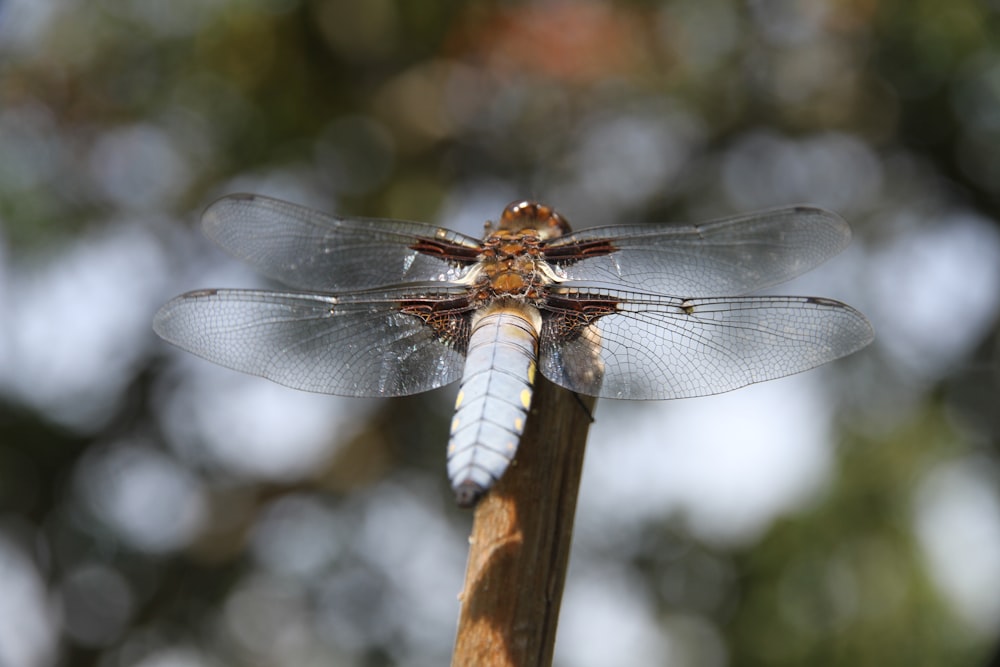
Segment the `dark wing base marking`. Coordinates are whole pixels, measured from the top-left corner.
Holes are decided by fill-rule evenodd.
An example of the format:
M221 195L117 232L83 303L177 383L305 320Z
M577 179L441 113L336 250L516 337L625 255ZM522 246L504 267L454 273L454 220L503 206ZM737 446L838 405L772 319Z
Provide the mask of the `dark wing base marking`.
M447 238L430 238L420 237L409 246L412 250L426 256L430 256L455 265L461 265L474 263L482 251L482 247L459 244Z
M553 264L568 265L584 260L607 255L617 251L613 238L623 231L615 228L604 228L610 234L608 239L598 238L588 239L579 237L575 235L570 243L559 243L546 245L543 252L545 260Z
M432 299L408 298L400 302L400 312L420 318L433 332L438 341L465 355L471 331L471 320L474 307L469 297L466 295L450 299Z

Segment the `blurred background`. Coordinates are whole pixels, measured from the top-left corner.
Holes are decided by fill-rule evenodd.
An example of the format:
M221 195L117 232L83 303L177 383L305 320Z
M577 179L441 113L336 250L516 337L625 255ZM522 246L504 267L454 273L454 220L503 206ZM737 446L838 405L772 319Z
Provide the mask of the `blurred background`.
M693 221L794 202L827 206L851 221L856 239L843 255L776 292L837 297L867 313L877 333L874 346L819 370L716 397L659 403L601 402L590 438L556 654L560 666L1000 665L1000 336L1000 3L969 0L684 0L488 2L409 0L1 0L0 22L0 666L202 667L446 665L454 638L471 515L454 507L443 458L454 387L406 399L354 400L300 393L213 366L167 346L150 331L153 312L171 296L193 288L263 285L254 272L214 248L198 231L198 214L211 199L240 190L271 195L337 213L429 221L476 235L513 198L535 198L558 208L577 228L617 222Z

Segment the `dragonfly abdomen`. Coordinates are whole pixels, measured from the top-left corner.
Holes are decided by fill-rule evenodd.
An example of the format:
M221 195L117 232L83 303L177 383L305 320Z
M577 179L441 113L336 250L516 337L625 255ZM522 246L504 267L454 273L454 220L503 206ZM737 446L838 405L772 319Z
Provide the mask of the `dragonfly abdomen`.
M458 503L463 506L470 506L498 480L515 456L530 406L536 365L538 339L541 323L539 312L531 306L513 303L492 307L473 324L461 386L457 399L448 451L448 472Z

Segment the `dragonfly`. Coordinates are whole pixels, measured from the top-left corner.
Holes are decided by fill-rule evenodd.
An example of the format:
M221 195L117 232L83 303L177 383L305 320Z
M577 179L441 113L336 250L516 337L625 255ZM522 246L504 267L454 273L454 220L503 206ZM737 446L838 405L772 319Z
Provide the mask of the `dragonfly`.
M354 397L406 396L461 381L450 431L446 468L459 506L472 507L504 473L515 456L530 408L536 372L574 393L612 399L677 399L715 394L804 371L855 352L873 341L873 329L860 311L824 297L747 295L800 275L840 252L850 242L850 226L835 213L811 206L786 207L696 224L607 225L573 232L565 218L549 206L528 200L511 203L479 239L427 223L334 216L291 203L253 194L233 194L214 202L203 213L203 229L213 241L291 290L199 289L172 299L155 314L154 329L165 341L220 365L302 390Z

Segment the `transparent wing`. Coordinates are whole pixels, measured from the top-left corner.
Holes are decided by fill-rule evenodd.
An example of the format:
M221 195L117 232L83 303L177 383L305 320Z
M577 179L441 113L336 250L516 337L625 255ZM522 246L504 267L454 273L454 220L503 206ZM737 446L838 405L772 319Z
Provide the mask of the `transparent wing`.
M645 292L701 297L747 293L786 281L807 271L840 252L849 242L851 234L848 224L834 213L809 206L795 206L728 218L697 225L656 225L610 226L587 229L558 239L546 246L546 259L564 269L566 280L605 286L625 286Z
M551 381L582 394L624 399L668 399L710 395L800 372L857 351L873 341L873 331L864 316L844 303L817 297L763 297L684 299L606 290L582 293L567 290L555 295L546 309L540 348L540 369ZM583 326L566 326L579 321L582 303L591 304L591 312L614 311Z
M356 290L414 281L448 281L460 276L462 265L473 261L481 245L475 239L428 224L390 220L340 218L283 201L250 194L238 194L221 198L206 209L202 221L206 234L232 254L251 263L266 275L298 289L327 291Z
M154 331L174 345L228 368L264 377L296 389L347 396L400 396L426 391L459 380L464 361L464 348L443 344L422 318L400 312L400 298L414 298L413 289L339 295L220 289L195 291L170 300L154 317Z

